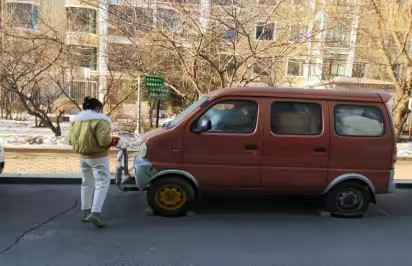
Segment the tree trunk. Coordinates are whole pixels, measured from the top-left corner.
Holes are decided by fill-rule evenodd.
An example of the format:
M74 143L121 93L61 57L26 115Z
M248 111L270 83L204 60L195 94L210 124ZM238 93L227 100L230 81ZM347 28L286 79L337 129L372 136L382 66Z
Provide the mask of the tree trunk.
M10 98L6 97L6 119L12 120L12 116L11 113L12 113L10 100L8 99Z
M149 119L150 127L152 130L153 126L153 113L155 104L151 102L149 102Z
M397 93L394 104L396 110L397 110L394 114L394 118L395 138L396 142L399 142L406 121L409 113L408 105L408 101L404 101L402 95L397 95L400 93Z

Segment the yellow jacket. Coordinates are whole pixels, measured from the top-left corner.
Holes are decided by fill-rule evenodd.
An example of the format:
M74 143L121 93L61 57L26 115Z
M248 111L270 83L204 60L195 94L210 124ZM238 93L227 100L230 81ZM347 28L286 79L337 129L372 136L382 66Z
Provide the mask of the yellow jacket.
M107 116L90 110L86 110L81 112L75 117L71 127L68 139L69 144L73 146L73 150L85 159L98 158L108 156L108 152L111 142L111 120Z

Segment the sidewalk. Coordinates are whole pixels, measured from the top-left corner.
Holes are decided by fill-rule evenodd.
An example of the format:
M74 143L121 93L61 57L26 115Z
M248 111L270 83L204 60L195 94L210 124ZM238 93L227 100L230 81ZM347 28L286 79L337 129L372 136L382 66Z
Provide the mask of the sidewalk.
M26 150L19 152L6 152L5 164L5 168L2 176L17 177L22 176L56 176L79 177L80 171L80 161L78 156L70 151L58 151L60 152L47 151L41 152L33 150ZM110 160L110 170L113 176L116 169L116 151L111 151L109 156ZM129 157L129 167L131 167L133 162L133 156ZM133 155L132 151L128 154Z

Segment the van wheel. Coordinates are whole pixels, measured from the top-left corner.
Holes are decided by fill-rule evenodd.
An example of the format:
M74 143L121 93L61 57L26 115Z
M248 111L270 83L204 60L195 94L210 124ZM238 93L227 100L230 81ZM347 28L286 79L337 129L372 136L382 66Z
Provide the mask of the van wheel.
M147 201L149 206L153 209L156 214L163 216L175 216L179 215L184 214L192 207L195 200L195 191L192 185L187 181L179 177L165 177L154 181L150 186L147 193Z
M336 186L324 196L324 201L325 209L335 216L342 217L362 217L367 210L371 200L370 192L367 186L361 183L357 182L349 182L351 181L339 184Z

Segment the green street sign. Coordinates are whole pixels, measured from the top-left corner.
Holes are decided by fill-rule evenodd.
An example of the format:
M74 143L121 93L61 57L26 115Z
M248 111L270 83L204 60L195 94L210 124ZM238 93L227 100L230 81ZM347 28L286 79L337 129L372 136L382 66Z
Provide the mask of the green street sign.
M146 88L152 89L153 88L163 88L164 86L164 78L160 77L147 76L146 79Z
M149 97L155 99L168 99L170 96L170 92L169 88L152 88L154 89L149 89Z
M164 78L160 77L147 76L146 79L146 88L148 88L149 97L155 99L166 99L170 97L170 92L169 88L164 88Z

